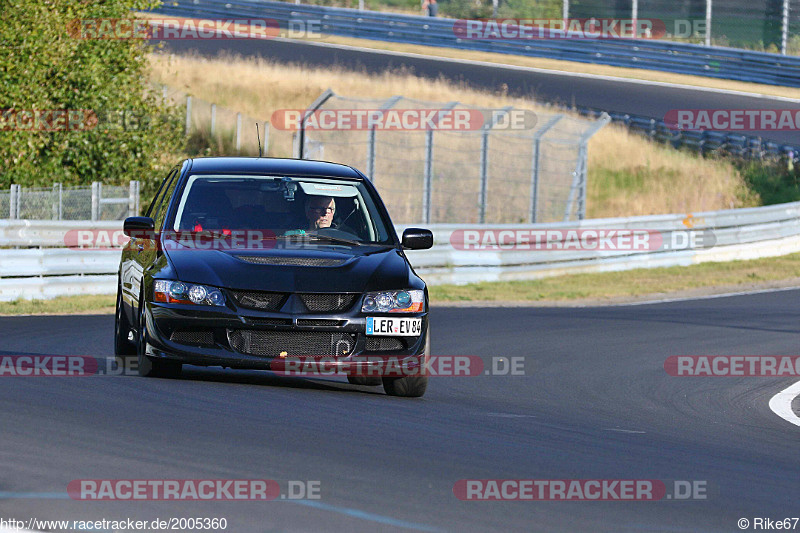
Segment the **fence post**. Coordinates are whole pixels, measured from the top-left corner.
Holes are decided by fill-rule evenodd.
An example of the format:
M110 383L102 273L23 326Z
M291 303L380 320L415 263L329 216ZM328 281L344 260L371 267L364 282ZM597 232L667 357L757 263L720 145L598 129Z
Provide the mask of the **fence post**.
M210 134L213 139L215 133L216 119L216 104L211 104L211 115Z
M584 131L579 141L578 159L575 170L572 172L573 180L570 189L567 204L565 210L564 221L569 221L573 205L577 194L578 210L578 219L582 221L585 216L586 200L586 181L588 161L588 140L611 120L609 115L603 112L596 122Z
M16 184L12 184L10 188L10 196L9 201L10 205L9 216L10 219L18 219L20 210L19 208L20 200L20 185Z
M192 97L187 95L186 104L186 108L185 131L185 135L189 135L190 130L191 126L191 109Z
M488 198L488 182L489 134L500 118L508 113L512 108L510 105L498 111L493 112L491 121L483 125L482 129L481 148L481 158L480 169L481 175L479 205L479 223L485 224L486 207Z
M52 204L53 220L61 220L63 216L62 207L62 184L57 182L53 184L52 200Z
M374 126L369 130L368 137L367 168L367 177L374 182L376 151L375 153L376 137L376 127ZM402 99L402 96L394 96L382 105L380 109L381 112L385 111L393 107L398 101Z
M129 183L128 211L128 217L137 216L138 212L138 186L139 182L135 180L131 180Z
M92 182L91 189L91 219L93 222L99 220L100 208L101 187L99 182Z
M431 218L431 203L433 163L433 129L426 129L425 146L424 186L422 207L423 215L423 222L429 225Z
M236 131L235 146L238 154L241 150L241 140L242 118L242 114L237 112L236 125Z
M305 127L306 121L310 115L314 113L320 107L330 98L336 94L329 88L318 97L304 113L301 120L298 141L299 145L298 154L298 159L305 159Z
M166 85L162 85L162 100L165 105L167 103L168 95L168 86Z
M559 114L552 117L538 130L533 135L534 146L532 160L532 175L530 197L530 223L536 223L538 214L538 192L540 168L540 146L542 137L564 116Z

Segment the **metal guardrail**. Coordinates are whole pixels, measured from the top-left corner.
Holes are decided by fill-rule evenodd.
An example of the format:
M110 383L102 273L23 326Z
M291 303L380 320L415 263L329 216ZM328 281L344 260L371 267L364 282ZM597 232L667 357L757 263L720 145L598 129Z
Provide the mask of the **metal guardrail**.
M533 279L567 274L690 265L699 263L761 258L800 252L800 202L769 206L698 213L690 215L676 214L536 224L468 225L435 224L430 226L435 236L434 247L430 250L406 252L416 271L431 285L450 283L460 284L487 281ZM70 294L113 294L116 289L116 274L119 262L119 250L66 249L56 248L0 250L0 302L21 298L46 298ZM636 251L563 249L557 250L465 250L451 244L454 232L468 229L491 230L560 230L561 236L569 229L591 230L616 229L659 231L662 235L695 232L705 236L697 245L680 248ZM63 246L66 234L76 222L18 221L0 220L0 246ZM121 230L120 221L82 224L85 229ZM395 226L399 235L409 226Z
M396 14L350 9L250 0L177 0L166 3L155 11L168 15L213 18L273 18L284 28L292 21L297 24L320 20L322 33L358 38L556 59L624 67L640 68L685 74L785 86L800 86L800 57L784 56L778 54L655 40L598 39L594 40L561 39L501 40L475 40L458 38L453 28L456 19Z

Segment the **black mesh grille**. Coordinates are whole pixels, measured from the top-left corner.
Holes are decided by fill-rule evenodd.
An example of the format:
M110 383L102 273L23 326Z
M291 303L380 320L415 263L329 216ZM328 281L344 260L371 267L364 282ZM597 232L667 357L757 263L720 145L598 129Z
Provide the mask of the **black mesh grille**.
M319 319L298 319L297 324L301 326L320 326L337 327L341 326L345 324L345 320Z
M365 349L369 352L402 350L406 348L405 342L401 339L392 337L367 337Z
M306 293L299 295L304 305L312 312L339 312L349 309L353 304L358 295L350 293L334 293L330 294L322 293Z
M327 267L340 266L348 259L332 258L296 257L276 256L235 256L239 259L250 263L259 264L283 266L300 266Z
M250 291L233 291L233 296L239 306L262 310L273 311L278 310L284 303L287 297L285 293L262 292Z
M214 345L213 331L209 330L176 330L171 334L170 339L171 341L184 344L197 345Z
M231 346L237 352L253 355L276 357L283 355L290 356L345 356L350 354L355 347L356 335L351 333L329 332L268 331L256 330L228 330L228 339Z

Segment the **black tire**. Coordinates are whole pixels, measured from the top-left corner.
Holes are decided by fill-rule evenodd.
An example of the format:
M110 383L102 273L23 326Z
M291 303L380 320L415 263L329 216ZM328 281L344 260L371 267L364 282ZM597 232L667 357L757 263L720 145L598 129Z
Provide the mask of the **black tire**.
M421 397L425 394L428 383L428 375L422 375L420 376L408 376L400 378L388 377L381 378L386 395L402 397ZM430 336L428 327L426 338L425 353L424 353L426 361L430 354Z
M137 355L137 347L135 343L128 340L128 336L131 330L129 321L123 310L121 295L121 288L118 288L116 303L115 320L115 355L116 357Z
M426 391L428 382L428 376L408 376L401 378L382 378L384 389L387 395L402 397L422 397Z
M380 377L355 376L348 375L347 379L349 383L354 385L369 386L379 386L383 383Z
M182 364L177 362L172 361L155 359L146 355L146 347L148 339L147 327L145 317L145 304L143 296L139 299L139 317L137 339L138 372L141 377L179 378L182 370Z

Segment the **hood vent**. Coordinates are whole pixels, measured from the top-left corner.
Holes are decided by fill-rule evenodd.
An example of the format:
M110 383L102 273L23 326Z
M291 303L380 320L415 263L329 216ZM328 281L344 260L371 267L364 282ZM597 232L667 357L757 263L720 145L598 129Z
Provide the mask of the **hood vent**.
M335 267L344 264L348 258L326 258L304 257L278 256L248 256L238 255L237 258L241 260L249 263L266 265L285 266L323 267Z

